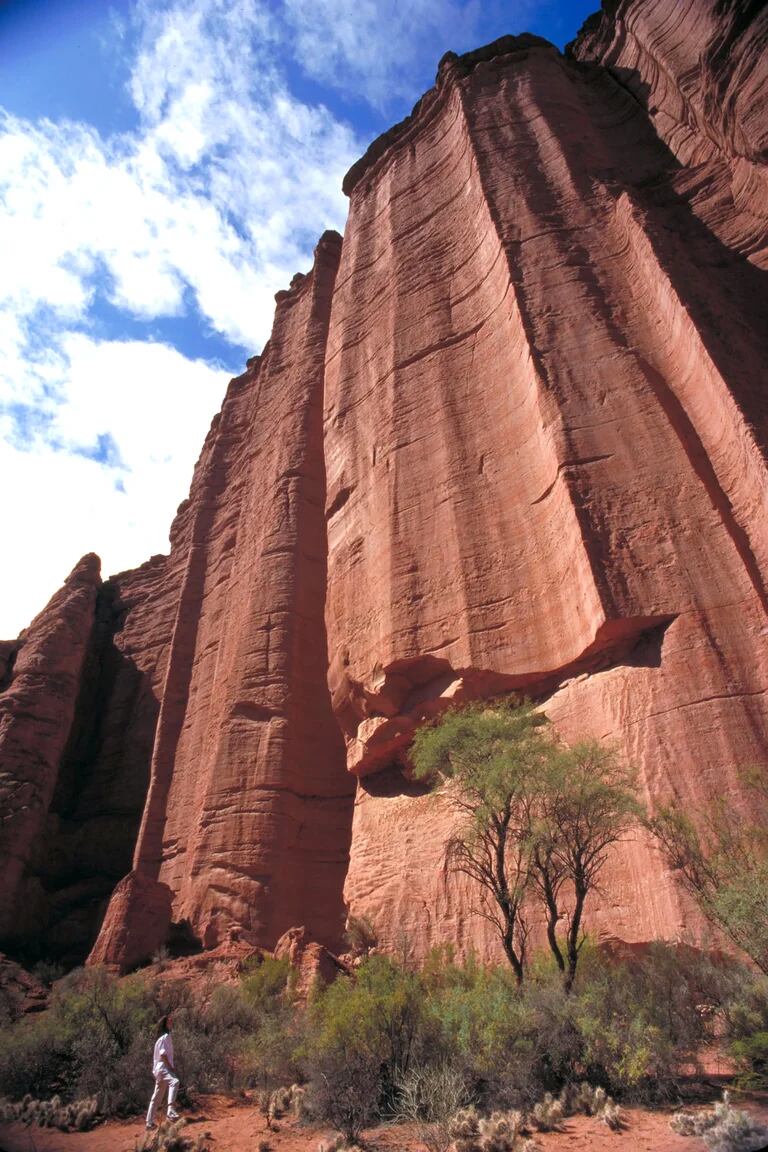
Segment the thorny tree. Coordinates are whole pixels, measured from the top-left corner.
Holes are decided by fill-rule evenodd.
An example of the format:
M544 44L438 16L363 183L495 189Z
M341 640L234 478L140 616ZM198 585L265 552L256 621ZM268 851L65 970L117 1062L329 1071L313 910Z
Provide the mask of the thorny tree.
M417 778L445 785L445 795L461 818L447 849L447 865L476 882L481 914L492 923L519 984L524 977L529 926L525 911L533 901L544 906L548 944L569 992L573 984L582 945L585 902L597 886L611 846L623 839L639 815L633 773L622 767L614 751L591 742L569 749L560 746L545 727L547 720L528 703L495 702L472 705L446 713L437 725L418 730L411 753ZM558 938L559 922L567 923L563 941Z
M662 808L649 823L667 860L710 921L717 926L768 976L768 779L764 769L742 772L749 811L738 808L729 796L713 799L706 810L689 814L683 811L679 803Z

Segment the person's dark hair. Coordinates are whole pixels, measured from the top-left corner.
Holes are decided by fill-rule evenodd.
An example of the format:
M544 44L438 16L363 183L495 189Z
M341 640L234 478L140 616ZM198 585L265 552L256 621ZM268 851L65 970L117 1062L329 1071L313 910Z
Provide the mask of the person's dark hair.
M169 1031L169 1017L166 1014L159 1019L156 1029L156 1038L160 1037Z

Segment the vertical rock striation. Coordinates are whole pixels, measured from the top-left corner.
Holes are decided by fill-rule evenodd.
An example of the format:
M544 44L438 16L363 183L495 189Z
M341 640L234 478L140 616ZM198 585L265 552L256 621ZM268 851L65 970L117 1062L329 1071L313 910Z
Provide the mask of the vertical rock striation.
M39 900L37 888L24 892L27 869L43 831L58 778L58 770L74 722L83 669L89 647L100 578L98 557L90 553L79 561L61 589L14 645L7 645L0 696L0 816L2 831L0 846L0 937L11 938L17 935L17 917L25 912L24 904Z
M762 375L768 355L767 14L752 0L609 0L563 56L537 36L507 37L460 58L449 52L412 116L376 141L345 178L351 205L345 239L326 233L311 271L278 296L272 340L229 389L171 531L171 553L100 585L96 560L88 557L18 643L0 645L0 731L3 868L0 941L11 925L74 961L88 948L113 890L91 959L129 968L172 937L209 948L234 932L270 947L288 930L333 948L345 909L371 916L386 942L405 932L417 957L442 940L496 956L467 884L442 868L451 814L408 779L407 749L415 728L453 702L519 691L540 700L564 737L609 739L638 767L646 800L702 805L723 792L746 811L738 769L768 763L768 407ZM592 926L629 939L680 936L697 924L652 847L639 836L616 853Z
M318 942L337 945L343 928L342 888L348 857L352 784L344 769L343 745L332 715L326 682L327 658L324 617L326 565L322 431L323 362L332 291L341 245L340 236L328 232L319 244L311 274L295 278L290 291L278 294L273 334L261 357L230 388L197 468L190 496L172 532L171 562L181 573L153 752L149 792L130 877L115 896L137 923L133 939L116 941L110 914L92 958L125 965L164 941L170 926L158 916L154 942L140 928L145 900L130 898L131 884L146 892L148 880L172 893L168 914L207 946L218 944L234 926L257 944L272 946L287 929L301 922Z
M546 43L522 36L441 64L436 88L349 173L350 213L332 317L327 363L326 440L329 486L329 628L333 700L347 739L349 768L360 777L346 894L352 909L413 937L418 952L441 940L483 941L465 889L441 874L449 816L405 781L397 768L415 726L453 700L517 689L543 700L564 735L613 738L639 768L649 802L671 793L701 803L726 786L740 803L736 771L768 756L765 719L768 540L766 533L766 405L760 367L768 353L764 275L751 261L766 242L766 200L751 200L749 229L718 179L731 158L713 142L684 170L635 97L605 67L565 59ZM680 933L686 914L656 854L639 839L618 857L598 923L634 938ZM629 5L636 27L645 8Z

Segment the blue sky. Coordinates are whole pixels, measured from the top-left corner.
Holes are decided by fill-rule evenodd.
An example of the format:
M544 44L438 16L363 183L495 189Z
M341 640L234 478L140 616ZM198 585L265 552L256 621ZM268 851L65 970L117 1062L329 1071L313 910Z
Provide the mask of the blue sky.
M83 552L98 551L106 576L167 549L167 532L176 507L187 493L192 468L227 381L268 338L275 292L308 266L316 238L329 226L343 231L346 209L340 178L374 136L405 115L434 78L437 61L446 50L466 51L507 32L535 31L562 47L597 5L573 0L521 0L507 4L477 0L409 0L408 5L367 0L0 0L0 480L3 490L4 565L0 566L0 637L12 637L41 609Z

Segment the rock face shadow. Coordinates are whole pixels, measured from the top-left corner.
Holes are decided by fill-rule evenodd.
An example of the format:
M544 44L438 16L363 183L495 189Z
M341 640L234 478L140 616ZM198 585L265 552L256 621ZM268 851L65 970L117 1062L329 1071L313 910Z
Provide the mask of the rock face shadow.
M103 583L96 597L95 615L69 737L62 756L54 791L43 828L36 841L22 878L17 899L16 930L1 945L28 963L49 959L69 968L84 962L96 938L113 888L130 867L147 792L150 757L159 704L146 676L113 642L120 629L122 610L113 585Z

